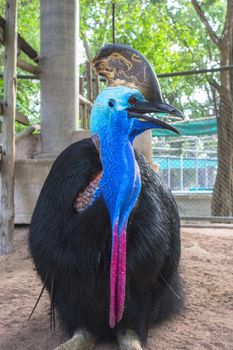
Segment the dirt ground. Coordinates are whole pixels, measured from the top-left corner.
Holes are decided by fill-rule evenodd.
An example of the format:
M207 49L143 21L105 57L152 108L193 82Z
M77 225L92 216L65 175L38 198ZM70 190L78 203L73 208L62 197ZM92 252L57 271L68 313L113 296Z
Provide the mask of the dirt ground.
M186 309L183 314L163 323L158 327L150 331L148 342L146 350L205 349L233 349L233 229L225 228L216 228L212 229L202 228L182 228L182 257L180 266L182 274L186 282L187 296ZM64 335L58 328L54 333L49 328L49 317L48 313L49 307L48 297L45 292L30 322L26 321L30 313L41 288L40 282L37 278L27 251L27 229L16 229L15 238L15 251L11 257L0 257L0 350L51 350L66 339ZM112 344L99 344L97 350L115 350L116 346Z

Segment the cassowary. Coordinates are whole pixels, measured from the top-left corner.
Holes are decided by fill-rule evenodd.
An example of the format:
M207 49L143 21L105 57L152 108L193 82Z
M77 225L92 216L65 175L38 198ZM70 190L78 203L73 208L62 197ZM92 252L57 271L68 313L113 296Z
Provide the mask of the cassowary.
M61 323L71 338L57 349L92 349L100 339L117 339L120 349L129 350L139 350L147 338L148 328L172 314L179 311L182 304L182 290L179 274L177 270L180 256L180 227L177 206L170 191L142 155L134 151L132 145L135 137L146 130L154 128L164 128L177 133L173 127L158 119L152 117L150 113L164 113L182 117L181 113L173 107L163 102L158 80L150 65L143 55L126 45L108 45L100 50L93 62L96 72L106 78L108 85L98 96L91 111L91 138L73 144L63 151L55 161L41 191L31 222L29 238L29 247L36 269L48 292Z

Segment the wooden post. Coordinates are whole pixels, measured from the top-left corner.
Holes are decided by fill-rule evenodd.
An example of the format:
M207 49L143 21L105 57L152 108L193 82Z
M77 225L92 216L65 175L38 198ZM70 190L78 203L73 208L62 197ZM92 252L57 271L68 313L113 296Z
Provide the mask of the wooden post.
M87 92L87 98L89 101L93 101L93 87L92 74L92 70L90 62L86 62L86 74ZM89 120L89 115L90 109L89 109L87 104L85 104L84 109L84 127L85 129L89 129L90 125Z
M87 91L87 98L91 101L93 101L93 92L92 75L92 71L90 62L86 62L86 75Z
M5 51L4 74L4 91L3 114L2 128L3 136L2 150L1 173L2 199L1 197L1 219L0 242L0 255L10 254L12 251L12 246L14 227L14 172L15 150L15 118L16 96L16 73L17 51L17 0L8 0L6 3L6 13L5 36Z
M83 105L79 100L79 127L81 128L85 128L83 127L84 113L84 109ZM79 77L79 91L80 95L84 96L84 84L83 86L84 81L83 77Z
M93 101L95 100L99 93L99 79L98 75L96 75L94 71L92 71L93 81Z

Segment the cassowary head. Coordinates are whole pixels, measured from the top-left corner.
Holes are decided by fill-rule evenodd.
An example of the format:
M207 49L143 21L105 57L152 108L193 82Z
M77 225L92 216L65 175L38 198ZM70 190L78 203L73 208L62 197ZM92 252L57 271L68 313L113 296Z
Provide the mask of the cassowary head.
M157 78L152 68L143 55L126 45L108 45L101 49L93 61L96 72L106 78L108 85L97 97L91 112L91 133L98 142L103 171L96 197L101 196L104 200L110 216L112 235L112 242L110 276L110 303L109 322L111 327L121 320L124 309L126 281L126 235L129 217L134 208L140 194L141 186L140 170L135 158L132 143L135 137L147 129L156 128L164 128L177 133L176 129L164 122L151 116L150 113L162 113L182 117L181 113L169 104L164 103Z
M139 90L127 87L128 86L118 86L116 87L107 87L98 96L94 104L91 115L91 130L92 134L96 134L101 139L106 132L113 131L118 134L127 136L130 142L133 142L135 137L146 130L154 128L164 128L177 133L177 130L168 124L144 113L148 113L147 108L149 105L150 110L154 109Z
M125 127L128 131L129 138L132 142L135 137L147 129L156 128L164 128L177 133L179 132L171 126L160 120L149 116L148 113L160 113L173 115L181 118L184 116L176 108L164 102L162 96L158 80L151 66L144 56L137 51L126 45L114 45L116 44L103 47L93 60L93 63L97 74L105 77L108 83L108 87L103 90L97 98L93 107L91 115L91 132L100 136L106 126L113 128ZM120 113L121 117L117 121L113 117L113 113L127 111L124 113ZM124 114L126 118L121 118Z

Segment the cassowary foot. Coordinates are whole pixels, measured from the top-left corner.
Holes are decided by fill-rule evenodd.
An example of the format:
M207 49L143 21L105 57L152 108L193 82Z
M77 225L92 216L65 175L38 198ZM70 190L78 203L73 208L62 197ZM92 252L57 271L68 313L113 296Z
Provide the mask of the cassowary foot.
M117 337L117 341L119 346L119 350L142 350L142 347L139 338L136 333L132 330L128 329L125 334L119 333Z
M96 339L87 331L83 329L80 329L74 333L73 337L69 339L69 340L55 348L54 350L91 350L95 347L96 343Z

